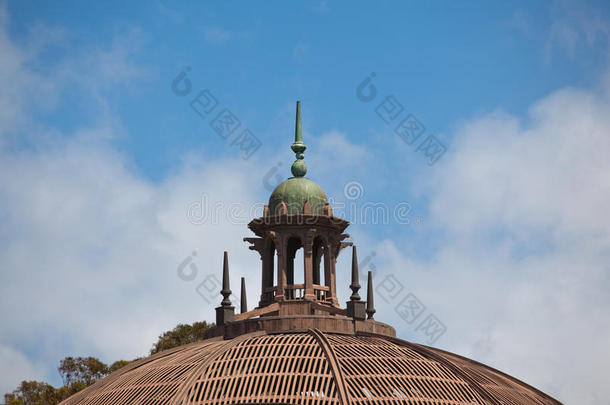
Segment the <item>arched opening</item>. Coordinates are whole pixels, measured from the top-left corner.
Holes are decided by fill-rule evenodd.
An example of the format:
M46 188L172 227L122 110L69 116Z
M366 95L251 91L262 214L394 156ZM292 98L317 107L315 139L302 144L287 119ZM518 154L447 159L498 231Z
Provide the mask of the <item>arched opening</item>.
M275 264L277 255L276 248L275 244L273 240L269 240L266 250L265 264L265 268L262 281L264 289L268 288L273 287L273 283L275 271Z
M313 259L312 268L313 272L312 277L314 294L317 300L322 301L326 301L330 299L330 289L327 284L330 280L327 256L327 246L325 239L322 237L318 236L314 238L312 245L312 261Z
M322 238L316 237L313 242L312 252L313 264L313 284L320 285L324 285L325 277L324 271L321 271L322 260L325 253L324 242Z
M289 238L287 245L286 270L286 281L287 287L285 292L288 299L298 299L303 297L303 287L297 287L294 285L302 285L304 276L304 262L302 244L300 238L293 236ZM295 262L300 263L295 266Z

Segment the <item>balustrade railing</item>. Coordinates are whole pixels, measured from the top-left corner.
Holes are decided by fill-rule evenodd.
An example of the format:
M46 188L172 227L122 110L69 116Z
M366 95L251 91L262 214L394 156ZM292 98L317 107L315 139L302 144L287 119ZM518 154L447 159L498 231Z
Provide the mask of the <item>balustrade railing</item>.
M316 300L323 302L328 301L330 302L329 292L330 290L328 286L316 285L313 286L315 296L316 295Z
M300 300L304 299L305 292L305 288L304 284L294 284L285 286L284 293L285 300ZM323 302L331 302L329 294L330 290L328 286L318 285L313 285L314 294L317 300ZM262 298L264 302L273 302L277 294L278 287L276 286L264 288Z

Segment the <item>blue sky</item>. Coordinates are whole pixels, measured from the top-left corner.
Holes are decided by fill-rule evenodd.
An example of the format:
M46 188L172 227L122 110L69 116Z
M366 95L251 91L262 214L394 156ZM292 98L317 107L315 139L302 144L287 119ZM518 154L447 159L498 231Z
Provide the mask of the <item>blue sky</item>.
M47 50L38 60L41 71L75 49L111 47L117 36L127 37L135 51L131 58L147 69L123 87L108 89L111 109L120 114L129 136L116 140L116 147L130 155L142 174L154 181L164 177L186 152L198 148L210 154L232 156L221 138L216 138L168 90L170 81L186 66L192 67L191 77L195 88L208 88L243 120L264 143L264 148L271 153L279 151L273 121L284 106L300 99L304 102L306 130L316 133L334 127L349 133L350 139L371 149L372 154L388 146L371 138L370 131L389 132L381 120L376 120L371 106L361 103L355 96L355 87L371 72L376 72L380 97L392 94L450 146L452 131L461 120L499 108L510 113L523 114L532 102L558 88L568 86L591 86L605 69L607 38L597 37L590 46L568 50L561 36L555 38L548 32L556 17L568 23L581 17L577 7L542 2L505 4L432 2L426 4L381 2L373 7L346 3L300 5L293 2L237 3L184 3L175 9L160 2L131 3L108 2L79 6L77 2L51 3L21 2L7 4L11 19L9 32L19 42L34 25L42 23L68 30L64 45ZM69 111L47 117L57 128L74 129L82 117L93 119L100 113L76 93ZM600 4L591 4L588 17L607 14ZM396 162L396 170L405 170L404 162Z
M95 355L107 361L144 355L158 334L178 323L212 318L214 303L203 302L194 287L176 277L175 267L197 249L197 266L205 275L220 269L221 251L229 249L234 278L247 275L249 302L257 302L259 262L242 242L250 214L259 214L270 193L264 179L286 178L294 156L289 147L293 137L295 100L302 100L308 177L319 183L338 208L344 203L354 224L348 230L362 257L371 257L381 286L392 275L446 325L447 333L433 344L508 371L567 402L595 404L610 394L604 382L587 376L610 366L609 281L610 233L608 173L610 147L609 60L610 9L605 2L213 2L48 2L0 2L0 199L0 290L3 330L0 335L0 389L7 392L22 379L39 378L59 384L55 366L66 355ZM428 344L425 337L396 313L397 302L380 302L378 318L396 326L400 337ZM227 108L242 122L239 130L226 141L209 126L220 108ZM366 204L385 204L391 214L407 206L407 221L397 221L395 215L377 224L357 220ZM394 133L395 126L410 113L425 127L425 134L410 146ZM203 119L188 104L204 88L218 100L218 110ZM261 147L246 161L232 139L245 127L261 141ZM222 204L220 217L202 224L186 219L187 211L206 204ZM431 134L447 149L432 166L417 144ZM388 125L375 110L390 95L404 110ZM174 94L171 82L187 67L192 90L186 97ZM367 103L357 97L357 87L373 72L376 97ZM339 292L347 299L349 257L339 261ZM588 359L565 357L565 346L581 339ZM242 204L239 219L229 218L230 203ZM347 187L355 187L359 198L349 199ZM582 333L593 325L597 333Z

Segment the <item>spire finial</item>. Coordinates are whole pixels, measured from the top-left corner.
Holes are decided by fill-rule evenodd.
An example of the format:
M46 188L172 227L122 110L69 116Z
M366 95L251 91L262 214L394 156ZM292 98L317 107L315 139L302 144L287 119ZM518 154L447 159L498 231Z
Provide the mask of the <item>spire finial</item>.
M365 306L365 302L361 300L361 298L358 292L361 287L359 283L359 275L357 253L356 245L352 245L352 281L350 285L350 289L352 290L352 294L350 297L350 301L347 302L347 316L352 318L355 320L365 320L366 316Z
M367 291L367 305L366 307L367 319L373 319L373 316L376 311L374 307L373 286L372 276L372 272L368 270Z
M216 308L216 325L219 326L223 325L234 320L234 308L231 304L229 297L233 291L230 290L229 281L228 252L227 251L224 252L223 265L222 288L221 292L223 299L220 306Z
M295 135L295 144L303 144L302 133L302 125L301 110L301 106L300 101L297 101L296 114Z
M241 305L240 312L243 313L247 312L247 301L246 290L245 277L241 277L241 296L240 294L241 300Z
M228 255L228 251L225 251L223 261L223 272L222 287L221 294L223 295L223 299L221 303L223 307L231 307L230 295L233 293L230 289L229 278Z
M307 169L306 165L304 161L304 151L306 150L306 146L303 142L302 135L301 105L300 101L297 101L296 113L295 136L295 140L291 147L291 149L296 153L296 159L291 168L292 175L296 177L302 177L306 175Z
M351 275L352 279L350 287L353 293L350 297L350 301L360 301L361 297L359 296L358 292L361 287L359 283L359 274L357 256L357 250L355 244L352 248L352 273Z

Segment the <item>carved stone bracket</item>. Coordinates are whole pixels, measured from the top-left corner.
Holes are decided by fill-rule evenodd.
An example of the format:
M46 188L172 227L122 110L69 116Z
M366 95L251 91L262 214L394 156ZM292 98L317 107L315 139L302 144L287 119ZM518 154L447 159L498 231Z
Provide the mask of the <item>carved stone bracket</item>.
M258 251L261 255L262 257L264 246L265 241L263 238L255 237L246 237L248 238L243 238L244 241L250 243L249 249L252 250Z

